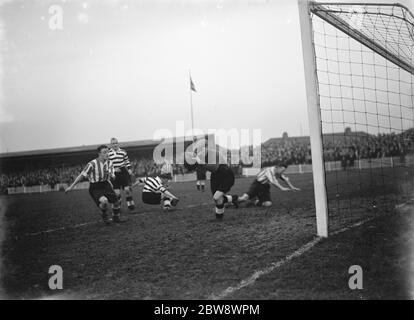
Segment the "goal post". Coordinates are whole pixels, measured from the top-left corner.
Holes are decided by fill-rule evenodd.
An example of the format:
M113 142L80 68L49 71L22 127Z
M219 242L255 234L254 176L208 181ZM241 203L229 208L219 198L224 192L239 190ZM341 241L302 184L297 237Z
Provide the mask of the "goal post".
M312 159L317 232L318 236L327 237L332 230L396 208L395 203L414 197L414 16L407 7L397 3L320 2L307 0L298 0L307 103Z
M313 178L317 227L317 235L323 237L328 237L328 209L325 176L323 156L322 130L321 123L321 116L319 104L318 85L315 52L313 44L313 32L312 23L310 15L309 0L299 0L299 12L302 41L303 58L305 73L305 80L307 99L307 105L310 134L312 165Z

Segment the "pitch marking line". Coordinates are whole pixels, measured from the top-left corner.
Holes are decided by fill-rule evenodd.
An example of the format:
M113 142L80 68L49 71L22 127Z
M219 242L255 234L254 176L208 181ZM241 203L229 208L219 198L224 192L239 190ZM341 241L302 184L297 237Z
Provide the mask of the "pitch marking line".
M46 230L32 233L28 233L23 236L25 237L34 236L38 236L38 235L51 233L59 231L63 231L63 230L79 228L80 227L95 224L99 222L89 222L87 223L77 224L73 226L63 227L51 229Z
M222 299L235 292L247 286L252 284L259 278L264 275L266 275L290 261L302 255L306 252L313 248L317 244L324 238L318 237L313 240L309 242L291 254L282 259L277 262L271 264L263 270L255 271L251 276L246 279L242 280L239 284L234 287L230 287L226 289L217 295L213 294L209 295L209 299ZM362 225L373 220L378 217L372 217L355 223L350 226L340 229L331 233L330 236L334 236L342 233L347 231L351 229ZM400 204L395 207L397 209L401 208L413 201L414 201L414 197L406 202Z
M84 223L76 224L72 226L63 227L55 228L37 232L29 233L24 234L23 237L28 237L51 233L59 231L62 231L72 229L76 229L82 227L97 224L101 222L99 221L95 221L93 222L88 222ZM190 209L192 208L210 205L212 204L205 202L200 204L194 205L189 205L182 208L186 208ZM140 214L140 215L145 214L151 214L155 212L153 211L145 211L141 213Z
M412 198L406 202L402 203L403 204L396 205L396 207L394 208L399 209L409 204L409 203L414 201L414 198Z
M243 288L252 284L259 278L264 275L266 275L270 273L274 270L282 266L291 260L302 255L304 253L309 250L319 242L323 239L318 237L303 246L290 255L282 259L277 262L271 264L267 267L262 270L255 271L251 276L246 279L242 280L239 284L234 287L229 287L217 295L213 294L207 299L219 300L217 299L222 299L235 292Z
M254 283L259 278L272 272L276 269L279 268L287 263L292 260L299 257L311 249L324 238L317 237L301 247L295 251L291 254L280 260L276 262L272 263L267 267L261 270L256 271L249 277L241 281L240 283L233 287L229 287L220 293L218 294L212 294L207 298L215 300L226 298L229 295L241 289ZM331 236L337 235L344 232L356 227L360 226L376 218L372 217L361 221L354 224L331 233Z

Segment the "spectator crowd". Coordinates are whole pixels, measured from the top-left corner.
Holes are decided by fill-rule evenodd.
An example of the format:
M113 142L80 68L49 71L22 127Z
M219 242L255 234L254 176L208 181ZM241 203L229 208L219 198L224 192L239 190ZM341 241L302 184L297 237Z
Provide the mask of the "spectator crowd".
M0 193L5 193L8 187L21 187L25 186L27 187L41 185L48 185L53 188L58 184L68 184L74 181L81 171L82 171L86 164L81 165L66 167L65 166L59 167L36 169L31 169L15 172L7 172L9 173L2 172L0 175ZM146 176L152 176L160 174L161 169L161 165L157 165L152 159L146 158L136 159L131 161L131 166L135 176L139 177ZM183 174L185 170L183 166L174 166L174 173L179 173Z
M371 159L385 157L404 157L408 151L414 149L414 129L410 129L401 134L392 133L388 134L369 135L365 134L351 134L339 136L331 135L327 135L323 137L324 157L324 161L343 161L345 157L355 159ZM311 149L309 139L305 140L301 140L294 138L289 139L282 139L262 147L262 162L264 166L267 166L280 163L299 164L311 164Z
M324 155L325 161L348 161L352 162L357 159L369 159L385 157L404 157L408 151L414 149L414 128L399 134L359 135L355 134L349 135L344 135L340 137L330 136L324 137ZM74 180L84 167L84 163L76 166L35 169L29 169L17 172L2 172L0 175L0 192L5 193L8 188L13 187L41 185L49 185L53 188L58 184L69 183ZM267 166L281 163L298 164L311 164L311 151L309 139L286 138L272 141L261 146L261 158L263 166ZM156 164L152 159L145 158L131 160L131 165L135 176L152 176L160 173L161 166ZM184 174L185 170L182 165L174 165L174 174Z

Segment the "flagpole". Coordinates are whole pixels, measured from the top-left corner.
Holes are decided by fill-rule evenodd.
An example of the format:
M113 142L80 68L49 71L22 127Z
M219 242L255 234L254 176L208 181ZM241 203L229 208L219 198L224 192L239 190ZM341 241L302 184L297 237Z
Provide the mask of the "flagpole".
M192 135L194 135L194 118L193 109L192 96L191 79L191 70L189 70L190 84L190 100L191 116L191 123L192 131Z

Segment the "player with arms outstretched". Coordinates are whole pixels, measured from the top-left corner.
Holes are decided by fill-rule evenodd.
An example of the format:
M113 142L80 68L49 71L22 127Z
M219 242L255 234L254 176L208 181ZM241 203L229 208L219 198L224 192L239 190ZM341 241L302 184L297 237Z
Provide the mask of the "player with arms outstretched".
M114 174L112 163L108 160L108 148L106 145L102 145L97 148L98 153L98 157L88 163L84 169L70 186L64 191L67 193L71 191L82 179L86 178L90 181L89 192L92 198L101 211L103 221L108 225L110 221L107 212L109 203L113 204L117 207L119 207L119 200L111 184L110 179ZM125 222L120 219L120 211L113 210L113 216L112 221L116 223Z
M271 184L277 187L283 191L300 191L300 189L293 186L288 177L284 173L287 168L288 164L283 164L279 166L273 166L262 169L257 175L255 179L251 185L248 192L239 197L238 200L239 203L249 201L250 199L250 204L254 204L258 206L270 207L272 204L270 194L270 186ZM280 184L278 180L284 181L289 187L285 187Z

